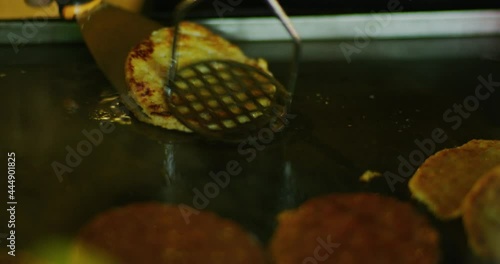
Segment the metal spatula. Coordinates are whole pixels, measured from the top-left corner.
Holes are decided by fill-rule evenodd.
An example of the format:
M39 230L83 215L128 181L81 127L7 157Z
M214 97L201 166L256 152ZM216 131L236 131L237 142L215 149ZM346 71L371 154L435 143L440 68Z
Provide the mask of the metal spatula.
M67 19L76 19L80 27L84 39L87 46L99 67L108 79L121 95L128 95L128 87L125 77L124 65L129 52L132 48L150 35L154 31L162 28L162 25L138 14L130 12L106 3L101 0L57 0L63 17ZM121 100L139 119L148 117L142 112L140 107L132 100Z
M174 15L174 23L175 29L172 46L171 64L168 71L169 75L165 91L167 101L170 109L177 119L182 122L185 126L207 138L226 141L231 141L244 139L267 125L274 131L281 130L286 124L282 121L290 107L297 74L300 51L300 39L289 18L276 0L266 0L291 36L295 44L289 83L286 89L270 74L258 68L239 62L228 60L209 60L196 63L177 69L177 42L180 30L179 26L189 9L201 1L191 0L184 0L176 8Z

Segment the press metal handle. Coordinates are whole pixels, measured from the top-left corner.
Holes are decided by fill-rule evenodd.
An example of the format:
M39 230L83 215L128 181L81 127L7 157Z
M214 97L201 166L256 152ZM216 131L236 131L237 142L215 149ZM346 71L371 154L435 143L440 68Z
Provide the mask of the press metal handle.
M104 4L103 0L56 0L59 7L59 11L61 18L68 20L73 20L77 18L77 16L84 14L94 9L103 4Z
M292 97L295 89L301 52L301 40L299 35L293 25L290 19L277 0L265 0L286 29L293 41L294 45L294 50L290 69L290 73L288 85L286 88ZM191 9L197 4L201 2L197 0L184 0L176 6L173 18L174 28L174 35L172 45L171 62L169 66L167 86L170 86L176 75L177 69L177 60L176 53L179 29L179 25L189 11Z

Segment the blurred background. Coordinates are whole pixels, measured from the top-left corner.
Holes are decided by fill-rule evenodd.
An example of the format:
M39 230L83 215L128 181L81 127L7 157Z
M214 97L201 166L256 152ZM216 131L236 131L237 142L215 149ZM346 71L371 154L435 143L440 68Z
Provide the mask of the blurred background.
M463 0L461 1L453 0L341 0L335 1L329 0L281 0L280 2L290 15L310 15L333 14L368 13L374 11L387 10L388 3L395 3L399 2L403 8L402 12L427 11L454 10L495 9L500 7L500 1L486 0ZM214 5L223 5L229 3L239 3L237 8L224 13L224 17L255 16L264 16L269 15L269 10L266 5L264 0L243 0L239 1L217 0L201 1L201 3L190 15L194 17L214 17L218 16ZM53 1L47 0L0 0L0 19L20 19L33 16L40 12L41 9L30 6L25 2L52 2L47 6L43 7L43 12L51 17L58 18L57 4ZM151 17L157 19L163 19L169 16L172 10L179 1L175 0L106 0L109 2L129 10L136 11L141 11Z
M363 13L369 13L373 11L387 10L387 5L392 2L396 3L398 2L404 7L402 11L408 12L413 11L461 10L464 9L481 9L500 8L500 1L484 0L468 0L464 1L450 0L339 0L335 1L331 0L281 0L280 2L289 15L336 14ZM233 12L227 12L227 16L256 16L269 15L269 10L266 5L264 0L242 0L239 6L245 8L235 8ZM178 1L151 0L146 2L144 11L153 16L163 16L171 10ZM201 16L216 16L213 5L218 1L211 0L207 1L202 1L197 11L192 11ZM221 0L218 2L227 3L227 0Z

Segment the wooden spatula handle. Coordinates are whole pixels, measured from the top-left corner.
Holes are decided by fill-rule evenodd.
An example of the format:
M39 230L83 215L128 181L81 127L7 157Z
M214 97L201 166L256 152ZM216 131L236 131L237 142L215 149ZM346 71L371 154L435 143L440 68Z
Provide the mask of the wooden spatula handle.
M103 0L57 0L59 7L61 17L68 20L73 20L78 16L87 12L103 4Z

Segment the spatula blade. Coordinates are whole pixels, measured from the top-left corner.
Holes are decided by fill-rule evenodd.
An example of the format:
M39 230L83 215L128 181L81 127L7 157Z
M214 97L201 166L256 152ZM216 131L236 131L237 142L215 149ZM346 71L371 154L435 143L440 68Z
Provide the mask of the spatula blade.
M141 41L146 38L154 31L161 28L162 25L139 14L133 13L108 4L103 4L102 6L86 15L82 16L77 19L82 34L87 46L99 67L108 79L121 95L128 95L128 86L125 79L125 62L129 52L135 46ZM135 106L126 105L130 108Z

